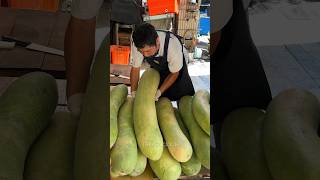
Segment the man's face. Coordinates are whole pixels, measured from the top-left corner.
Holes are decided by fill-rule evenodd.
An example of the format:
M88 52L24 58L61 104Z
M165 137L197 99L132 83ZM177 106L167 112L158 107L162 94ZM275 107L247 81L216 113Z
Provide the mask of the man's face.
M155 55L158 51L160 47L160 43L159 36L156 41L156 45L151 46L147 45L146 45L142 48L138 48L138 51L145 57L149 57Z

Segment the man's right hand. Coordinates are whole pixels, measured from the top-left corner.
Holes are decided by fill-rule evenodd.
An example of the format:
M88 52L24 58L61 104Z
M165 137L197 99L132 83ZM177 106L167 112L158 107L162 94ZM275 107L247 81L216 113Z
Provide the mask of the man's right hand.
M80 117L81 111L84 95L84 93L78 93L76 94L75 94L69 97L67 101L67 107L70 112L71 112L72 116L78 119Z
M134 98L135 98L136 91L132 91L131 93L131 97Z

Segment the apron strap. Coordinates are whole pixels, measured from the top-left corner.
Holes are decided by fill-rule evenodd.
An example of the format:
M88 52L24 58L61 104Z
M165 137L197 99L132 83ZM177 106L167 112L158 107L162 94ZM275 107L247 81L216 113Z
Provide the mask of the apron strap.
M164 51L163 56L166 61L167 61L168 48L170 37L170 32L166 32L166 34L164 46Z

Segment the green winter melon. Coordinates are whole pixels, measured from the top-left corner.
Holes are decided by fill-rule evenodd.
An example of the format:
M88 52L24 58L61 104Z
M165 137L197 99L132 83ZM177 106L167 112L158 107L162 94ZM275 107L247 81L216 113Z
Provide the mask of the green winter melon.
M77 123L77 119L73 118L70 112L56 112L53 117L53 119L50 123L48 127L41 135L32 146L28 154L27 159L25 166L24 176L24 180L69 180L73 179L74 145L75 136Z
M188 176L192 176L196 175L200 172L201 168L201 163L196 156L195 152L194 154L193 152L192 155L190 159L186 162L182 162L181 165L182 170L183 174L187 175ZM181 118L181 116L177 108L174 108L174 110L175 116L180 127L183 132L186 136L188 139L190 143L191 141L191 139L189 134Z
M145 170L147 163L147 158L143 155L139 149L138 150L138 155L136 164L134 170L128 175L133 176L138 176L142 174Z
M109 101L109 87L107 87L109 72L110 53L109 52L109 33L101 44L100 48L97 53L94 62L84 98L76 135L75 148L75 157L74 166L75 180L105 180L108 178L109 164L109 159L107 153L109 148L108 141L110 133L109 130L109 121L110 113L107 104Z
M192 111L195 119L201 128L210 136L210 105L209 103L210 99L210 95L208 91L204 90L198 90L195 94L193 98L192 105Z
M265 114L262 110L255 108L241 108L232 112L225 118L222 131L221 142L221 154L228 172L230 179L235 180L272 180L263 151L262 132L262 127L264 119Z
M181 167L180 163L173 158L166 147L163 149L163 153L160 159L155 161L153 161L149 159L148 161L153 171L159 179L164 180L176 180L180 177L181 173Z
M169 151L173 158L180 162L184 162L188 161L191 157L193 153L192 147L189 141L183 132L180 128L175 116L173 108L171 102L168 98L164 97L161 97L156 104L157 115L161 131L164 138Z
M156 110L155 103L155 95L159 85L160 77L159 73L156 69L148 68L143 74L139 82L134 102L134 109L133 113L134 127L138 145L142 153L148 158L152 160L157 160L161 157L163 149L163 139L158 123Z
M132 116L133 106L133 98L128 98L121 107L119 112L118 119L119 134L116 142L114 146L111 151L111 170L114 175L122 176L130 174L135 168L137 161L138 152L137 151L137 144L134 131L133 124Z
M115 86L110 92L110 149L114 144L118 136L118 116L119 110L121 106L125 101L127 97L128 93L128 89L126 85L122 84Z
M0 97L0 179L7 180L22 180L23 178L24 165L28 151L29 151L31 146L39 135L47 126L56 108L58 97L57 85L55 80L51 75L40 72L34 72L24 75L13 82Z
M207 168L208 169L210 169L210 137L203 131L194 118L192 111L192 96L185 96L180 99L179 104L179 111L183 121L187 128L190 134L193 149L197 157L203 166Z
M320 179L320 140L317 131L319 127L320 119L320 103L316 96L306 90L290 89L282 92L275 97L268 106L264 123L263 136L264 150L269 168L274 180L316 180Z

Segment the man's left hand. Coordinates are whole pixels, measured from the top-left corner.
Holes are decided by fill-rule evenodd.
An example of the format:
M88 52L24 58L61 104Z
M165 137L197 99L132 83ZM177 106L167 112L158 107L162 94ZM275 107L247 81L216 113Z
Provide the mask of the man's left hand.
M157 100L159 99L161 95L161 91L158 89L155 96L155 101L159 101Z

